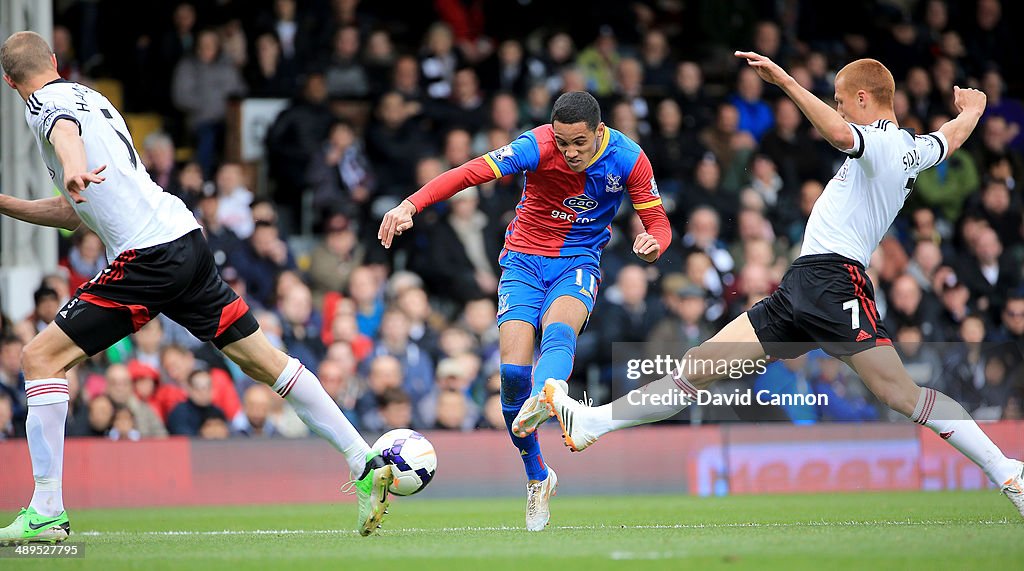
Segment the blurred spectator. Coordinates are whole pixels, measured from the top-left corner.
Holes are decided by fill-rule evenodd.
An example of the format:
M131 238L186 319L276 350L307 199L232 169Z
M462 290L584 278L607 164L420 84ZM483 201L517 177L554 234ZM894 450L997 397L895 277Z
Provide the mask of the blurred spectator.
M452 93L452 83L456 71L460 66L463 60L461 52L455 47L452 32L449 26L442 22L436 22L428 29L419 58L421 80L429 97L436 100L441 100L450 97Z
M663 95L667 94L673 83L675 71L672 59L668 40L664 32L657 29L646 31L642 41L641 53L645 91L650 94Z
M328 213L341 212L351 216L365 217L376 186L375 176L369 160L350 123L342 120L333 124L326 140L309 164L306 180L313 194L313 209L319 214L317 222L326 219Z
M948 221L958 219L965 200L970 194L978 190L980 179L974 161L969 153L956 153L934 167L921 172L916 179L910 201L912 206L917 203L939 210ZM945 120L945 116L940 116L931 122L931 126L935 127Z
M433 374L433 361L429 354L411 340L409 335L410 327L409 317L397 309L388 309L383 316L380 331L380 336L377 340L372 355L376 357L387 355L393 357L400 363L403 374L403 388L415 401L430 391L434 381Z
M72 236L72 245L68 253L65 264L70 271L69 282L69 287L76 289L86 282L99 274L107 265L104 245L96 233L82 225L75 232Z
M328 351L328 358L322 361L320 367L317 371L317 376L325 390L339 407L347 416L351 415L350 421L358 423L358 419L355 413L356 404L360 394L360 380L356 372L357 363L349 347L341 342L331 346Z
M1019 197L1013 195L1007 185L1006 180L991 178L984 183L980 192L972 195L968 200L967 209L985 220L996 233L1001 243L1014 247L1021 242L1024 219L1024 208Z
M915 326L919 327L923 336L926 341L932 342L941 340L940 331L937 326L938 316L938 305L932 295L923 291L912 276L908 274L902 274L894 281L888 293L888 309L884 320L885 328L891 335L902 327L907 326Z
M1021 125L1012 125L1003 117L998 115L986 116L984 121L980 126L980 132L975 134L971 141L978 143L980 134L980 145L976 145L974 156L977 166L983 173L989 173L991 168L998 163L1005 161L1010 168L1010 172L1001 178L1007 179L1008 185L1015 185L1024 179L1024 158L1021 151L1010 146L1011 141L1018 137Z
M179 180L180 174L176 164L174 143L170 136L163 132L158 131L147 135L143 142L143 152L142 159L152 180L165 191L185 201L187 206L191 206L192 198L184 193Z
M532 74L526 59L522 44L516 39L506 39L499 44L496 54L497 61L490 75L482 78L489 89L500 92L507 92L517 97L525 97Z
M414 179L414 172L417 161L430 151L426 135L419 126L410 120L416 112L416 107L407 103L403 96L397 92L389 92L382 96L377 105L376 120L368 127L366 135L366 151L377 174L382 193L404 197L409 191Z
M228 98L243 95L246 89L238 70L220 54L220 41L215 30L203 30L197 35L194 55L182 60L174 69L172 95L175 106L187 117L190 132L195 144L196 156L205 176L211 176L220 157L220 150L223 144L224 128Z
M223 163L219 168L216 175L216 190L218 198L217 215L218 221L229 229L239 238L244 240L250 237L253 232L254 222L251 207L254 195L245 185L245 175L241 165L236 163Z
M898 352L908 374L918 386L930 388L940 392L946 393L945 380L943 376L942 348L948 346L925 342L920 326L911 324L901 326L894 334L895 347Z
M467 431L472 429L478 421L478 416L470 410L470 401L465 393L457 391L444 391L437 396L436 420L433 427L437 429Z
M8 336L0 339L0 395L7 395L11 400L11 406L13 419L22 421L27 413L27 402L24 395L24 379L21 369L21 353L25 343L16 337Z
M327 105L327 91L324 75L314 72L306 75L301 92L291 102L288 107L277 116L267 131L265 141L269 174L274 183L273 198L278 205L286 208L290 214L285 218L293 225L299 221L302 193L305 189L306 177L310 163L327 137L334 117Z
M210 416L205 419L199 429L198 434L199 438L207 440L220 440L227 439L230 435L230 428L227 422L222 418L215 416Z
M959 334L960 342L953 345L946 351L944 363L944 379L949 396L961 404L970 412L982 404L982 391L986 383L985 373L986 363L992 352L982 343L986 336L986 326L981 317L968 315L961 324Z
M355 268L362 264L365 254L365 249L358 241L353 223L344 214L334 214L328 218L325 224L325 237L313 250L310 255L309 275L315 299L320 303L327 292L341 292L347 290L350 276Z
M753 388L755 392L766 391L771 395L799 395L808 396L816 394L815 386L808 374L808 355L803 355L794 359L782 360L767 365L765 372L755 379ZM807 404L795 404L801 401L795 401L792 405L779 405L794 424L812 424L820 421L821 413L817 407Z
M271 307L274 280L279 272L296 268L295 259L287 243L280 238L278 229L274 224L260 220L255 223L253 232L243 248L239 249L234 257L228 259L228 263L234 267L245 281L248 294L264 307Z
M713 330L704 315L706 308L706 291L701 287L686 280L669 280L667 277L664 283L665 290L662 297L664 305L670 313L658 322L647 337L648 342L666 343L683 351L696 346L711 337Z
M388 31L383 29L371 30L366 39L362 62L365 69L370 90L369 96L375 98L387 89L390 75L398 58L398 54ZM413 66L413 74L417 73L414 59L411 59ZM418 81L409 82L415 85Z
M414 425L412 409L412 400L407 393L400 388L391 388L384 392L378 400L378 408L377 413L381 421L378 431L385 431L400 428L406 428Z
M385 307L381 294L381 287L373 271L365 266L358 266L352 272L349 282L349 297L355 302L356 318L359 332L370 337L376 336L380 326Z
M827 403L822 403L818 408L818 413L821 420L856 422L877 420L879 411L869 402L863 385L856 376L844 363L817 350L810 354L816 365L812 381L815 393L821 397L827 397Z
M208 371L196 370L189 373L187 381L188 399L174 408L169 415L167 423L170 434L176 435L199 436L200 430L208 418L217 418L225 422L226 418L223 411L213 403L212 379Z
M42 284L33 294L34 306L32 313L25 319L26 323L26 330L30 326L37 334L47 327L55 318L61 306L61 301L59 296L56 291Z
M1003 118L1009 132L1014 135L1010 138L1008 145L1018 153L1024 153L1024 104L1019 97L1009 97L1003 75L996 69L990 68L981 75L981 89L986 93L987 101L983 123L987 123L988 119L998 116ZM1018 177L1023 173L1017 171Z
M642 342L646 340L664 313L664 308L658 300L648 295L649 284L645 268L635 264L630 264L623 267L616 276L615 283L605 290L605 299L609 301L595 317L600 329L601 347L610 347L612 342ZM602 361L610 362L611 356L606 350L600 350Z
M915 280L923 292L934 292L932 284L936 274L943 261L942 254L939 247L935 242L926 240L919 240L914 247L911 261L906 273Z
M301 281L285 289L282 295L277 296L277 310L280 317L283 331L282 339L288 354L296 358L311 370L316 370L326 351L320 336L322 323L319 312L314 309L310 289Z
M24 437L23 424L13 422L14 418L13 413L13 400L6 392L0 391L0 442L11 439Z
M397 297L395 302L399 310L403 312L409 320L409 335L411 340L433 357L439 355L439 335L432 322L434 318L434 313L426 293L421 287L414 287L401 292Z
M116 408L130 411L131 430L136 430L140 438L159 438L166 437L168 433L162 421L155 411L145 404L136 396L134 383L131 371L127 366L120 364L113 364L108 367L106 373L106 395ZM128 431L122 428L120 432L125 435Z
M715 109L712 98L705 93L705 88L703 74L699 64L693 61L683 61L676 67L674 88L674 96L683 113L685 128L694 130L698 132L711 125L714 119Z
M773 126L774 120L771 107L763 98L764 81L759 78L755 69L748 66L741 66L738 71L735 92L727 99L738 111L738 123L737 127L739 131L748 133L756 140L760 140L765 133Z
M286 98L291 96L296 92L298 78L297 63L294 59L284 58L279 40L275 33L268 31L260 34L256 39L254 57L250 58L244 72L244 77L249 89L249 96L260 98Z
M449 97L438 101L426 108L427 113L433 120L438 130L449 131L453 129L464 129L471 132L475 132L481 129L487 122L487 111L484 98L479 88L479 82L476 72L471 68L462 68L455 72L451 84L451 93Z
M662 197L667 198L679 199L684 182L693 180L698 162L706 151L693 129L684 129L683 116L678 104L674 99L663 99L656 107L657 130L641 143L652 164Z
M257 438L264 437L272 437L276 435L277 431L270 418L271 401L278 397L270 387L261 383L254 383L245 390L242 397L242 413L236 416L231 423L231 434Z
M100 394L88 401L88 412L84 415L77 415L74 422L66 427L66 432L68 436L102 437L107 436L113 424L116 410L111 400L106 395Z
M774 107L774 125L763 136L760 143L759 151L773 161L777 166L787 191L796 191L803 182L809 180L827 180L831 175L818 156L815 143L805 129L803 116L793 101L786 96L776 101Z
M435 377L436 381L431 391L420 398L416 406L416 414L422 426L463 430L471 430L478 420L480 412L478 406L468 398L469 390L473 380L471 372L456 358L450 357L441 360L437 365ZM452 399L446 396L449 392L462 396L462 399ZM457 410L445 410L449 405Z
M1003 246L994 230L985 226L979 232L970 256L965 256L957 259L956 274L966 284L979 308L996 318L1005 301L1006 293L1017 287L1020 282L1020 265L1004 252Z
M318 36L316 30L318 23L312 15L300 11L297 0L274 0L271 14L263 15L259 27L265 31L273 32L279 40L284 58L293 61L298 65L309 62L314 56L315 43Z
M588 90L597 97L605 97L612 94L615 84L615 71L621 57L619 51L618 41L611 25L603 25L599 27L597 36L592 43L581 51L576 61L586 78Z
M490 226L486 215L478 209L479 195L476 187L471 187L455 195L449 202L451 209L450 214L431 228L429 242L431 246L431 254L414 261L416 271L422 276L429 291L434 295L450 299L461 304L484 295L494 295L497 290L498 272L494 262L501 250L500 233Z
M725 219L727 224L726 234L732 234L733 224L739 204L736 195L725 190L722 186L720 163L712 153L705 153L696 164L695 177L692 184L688 184L678 198L680 202L673 212L670 219L678 232L684 232L690 223L690 217L694 215L699 208L709 208L713 211L719 213L720 219Z
M721 292L722 284L731 284L734 267L734 261L724 243L719 237L720 223L720 218L718 213L710 207L702 206L694 210L690 216L685 233L680 240L683 246L690 250L701 252L707 255L711 262L712 266L704 279L695 283L707 287L713 294L717 295Z
M128 362L127 366L132 379L134 392L137 398L154 412L163 424L170 412L177 404L186 400L187 396L184 390L176 386L160 382L160 374L158 370L139 361L134 360Z
M366 431L379 432L385 430L384 421L381 417L379 407L387 390L401 390L403 379L403 373L400 361L392 356L384 354L373 357L368 360L367 389L359 398L356 405L356 411L359 417L359 424L362 430Z
M358 57L360 52L360 33L358 28L354 26L345 26L340 28L335 32L333 42L333 50L324 73L328 95L333 98L351 98L355 99L366 97L370 91L369 78Z
M238 413L241 407L239 397L233 382L224 370L216 368L211 368L205 363L197 360L195 356L190 350L178 345L168 345L163 348L161 355L162 367L168 381L173 384L189 392L192 373L199 371L206 372L211 384L210 395L211 402L230 420ZM171 422L169 417L167 422L170 429Z
M231 229L224 225L220 212L221 200L215 193L201 196L197 205L196 216L202 227L210 249L213 254L215 263L222 272L222 278L227 266L228 261L237 259L239 250L244 247L244 243ZM254 225L252 218L251 210L246 206L244 211L239 213L243 224L247 224L250 236ZM246 223L246 213L249 217Z
M469 301L465 305L460 319L457 324L467 330L473 338L476 348L475 352L485 359L489 358L498 351L499 332L494 317L497 311L492 296L486 296Z
M739 129L740 116L737 107L730 103L722 103L717 108L714 124L703 129L700 133L701 142L715 155L721 167L721 183L723 190L729 193L737 193L746 178L746 170L750 157L756 148L756 141L750 133Z

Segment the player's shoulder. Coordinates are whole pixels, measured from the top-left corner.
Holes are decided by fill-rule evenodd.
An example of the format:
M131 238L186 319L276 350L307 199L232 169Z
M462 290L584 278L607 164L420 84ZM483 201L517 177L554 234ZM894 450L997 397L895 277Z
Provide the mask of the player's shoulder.
M554 145L555 143L553 129L550 124L542 124L523 133L524 136L534 139L538 146L545 145Z
M34 92L29 98L29 103L44 105L49 102L63 103L71 101L75 98L76 94L85 95L87 88L80 84L62 79L58 79L46 84L42 87Z

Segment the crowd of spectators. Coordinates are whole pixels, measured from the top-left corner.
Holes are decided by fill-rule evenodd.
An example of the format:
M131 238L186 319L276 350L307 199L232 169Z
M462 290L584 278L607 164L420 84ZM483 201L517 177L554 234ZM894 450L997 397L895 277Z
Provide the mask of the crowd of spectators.
M62 75L82 82L109 76L123 83L126 110L160 114L165 129L136 142L155 182L184 200L202 224L225 280L246 299L270 340L312 369L355 426L372 433L395 427L501 430L496 319L497 256L524 180L515 175L473 188L421 214L390 251L375 239L381 214L442 171L507 143L526 129L548 121L552 99L566 90L588 90L600 100L605 122L639 142L650 158L674 232L673 243L654 265L643 264L631 253L632 236L643 227L626 204L603 253L601 290L593 318L579 339L572 386L608 400L614 375L612 342L672 342L681 354L774 290L797 252L811 207L845 157L820 138L792 102L731 56L732 49L753 49L778 61L807 89L830 102L835 71L857 57L877 57L893 71L897 86L895 106L899 126L926 133L953 116L952 85L977 86L988 94L988 110L966 148L919 178L906 206L875 253L869 270L883 322L917 383L945 391L981 419L1024 417L1024 245L1020 180L1024 179L1024 78L1012 62L1022 46L1010 24L1021 8L1012 2L940 0L848 2L839 21L818 2L597 2L583 14L550 13L548 3L435 0L396 10L387 3L337 0L152 2L156 19L115 28L132 13L105 13L107 3L73 2L59 16L53 39ZM72 398L68 434L129 439L181 434L205 437L306 435L306 428L286 403L163 316L69 372ZM107 263L98 237L84 228L61 240L61 269L38 286L33 314L5 320L0 345L0 438L18 434L25 410L19 351L53 317L65 299ZM891 419L846 366L818 351L797 360L773 363L765 374L741 382L782 392L831 394L831 406L785 409L783 417L797 422ZM290 98L266 132L265 180L227 154L226 109L238 97ZM314 204L314 234L300 235L303 204Z

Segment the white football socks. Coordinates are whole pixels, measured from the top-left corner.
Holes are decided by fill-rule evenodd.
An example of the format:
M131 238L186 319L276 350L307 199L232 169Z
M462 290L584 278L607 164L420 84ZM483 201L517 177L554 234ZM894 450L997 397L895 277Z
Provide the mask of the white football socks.
M357 478L365 467L365 457L370 447L341 411L339 407L323 388L318 378L308 370L295 358L289 358L288 363L272 388L292 405L297 414L312 431L329 442L345 456L351 471Z
M667 375L627 394L612 402L592 409L592 424L588 424L588 429L597 429L595 436L600 436L609 432L634 426L656 422L670 418L683 410L697 399L697 389L678 371L677 376Z
M63 378L49 378L51 379L29 380L25 382L28 407L26 430L35 486L30 506L43 516L54 517L60 515L64 510L62 494L62 479L65 425L68 409L69 393L67 380Z
M980 467L994 484L1001 485L1018 473L1019 468L1018 464L1004 455L960 404L944 394L929 388L922 388L914 413L909 417L915 422L931 429Z

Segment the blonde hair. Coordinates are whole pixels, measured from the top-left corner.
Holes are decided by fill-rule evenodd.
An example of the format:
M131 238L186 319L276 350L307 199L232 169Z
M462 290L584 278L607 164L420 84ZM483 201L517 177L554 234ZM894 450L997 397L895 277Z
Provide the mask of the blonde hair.
M47 71L51 65L51 57L53 53L45 39L37 33L29 31L22 31L11 35L0 48L0 66L13 82L18 83L26 80L34 75Z
M854 91L861 90L868 91L878 104L891 106L894 100L895 84L892 74L882 63L874 59L859 59L848 64L839 71L836 77L837 82L840 78L845 78L848 88Z

